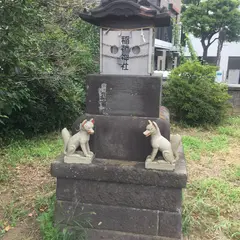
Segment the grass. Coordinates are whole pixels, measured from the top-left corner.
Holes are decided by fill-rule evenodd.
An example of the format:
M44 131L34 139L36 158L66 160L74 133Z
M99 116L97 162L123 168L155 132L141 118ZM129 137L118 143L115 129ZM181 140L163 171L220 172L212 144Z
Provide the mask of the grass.
M28 237L23 236L23 240L28 239L34 240L38 239L49 240L72 240L74 239L85 240L85 232L79 223L77 238L72 231L71 232L66 229L59 230L61 228L54 226L53 221L55 198L52 192L55 192L55 185L49 173L46 176L46 172L49 172L49 166L53 159L61 153L63 145L61 139L57 133L46 134L35 138L12 141L11 143L1 149L0 168L0 181L2 184L0 187L0 195L10 190L11 194L6 194L6 197L0 200L0 236L12 240L12 236L7 234L17 229L17 225L23 221L26 221L26 225L29 225L28 220L33 220L38 222L39 228L34 225L34 229L29 229L33 233ZM29 231L28 227L25 231ZM18 236L14 239L18 240Z
M209 154L219 151L227 151L228 149L228 137L223 135L219 136L206 136L198 137L188 136L184 136L183 139L184 148L186 152L189 156L191 160L199 161L201 157L200 156L204 154L206 155Z
M184 192L183 211L183 229L184 235L189 237L189 239L240 239L240 223L239 219L240 205L240 148L239 144L240 140L240 117L234 117L229 119L220 126L214 129L209 130L197 129L180 129L184 132L183 141L186 157L188 161L189 175L189 182L187 188Z
M2 237L8 230L6 229L10 228L15 227L17 223L18 222L20 221L26 216L27 212L23 207L16 207L16 206L15 202L12 201L5 207L3 212L3 216L2 221L0 218L0 237Z
M239 239L240 235L240 223L238 219L237 214L240 210L239 206L240 194L240 187L236 187L230 184L228 181L214 178L210 178L208 179L199 181L195 181L188 186L187 191L185 195L183 213L183 230L186 235L194 231L208 236L215 235L219 232L222 232L229 239Z
M62 150L62 142L56 133L45 135L36 137L36 138L13 141L8 145L3 147L0 153L0 182L8 181L14 176L14 171L9 171L9 169L14 170L14 168L20 164L41 164L39 165L49 164L49 159L55 158Z
M54 208L56 199L54 194L53 196L47 199L45 198L38 198L36 202L36 209L39 213L37 220L40 224L40 231L43 239L46 240L71 240L76 239L81 240L85 240L86 238L83 228L82 227L80 232L79 230L77 236L76 233L70 231L66 228L60 230L60 227L56 226L55 227L53 223L54 221Z
M222 125L215 128L204 129L202 128L187 128L174 126L175 131L183 136L183 141L189 176L187 189L184 190L183 213L183 231L186 239L195 239L208 240L212 239L233 240L240 239L240 147L239 143L240 139L239 131L240 127L240 117L233 117L226 120ZM55 180L49 175L49 166L52 161L62 150L62 141L56 133L35 137L29 140L13 141L8 145L3 147L0 153L0 181L2 181L0 187L0 236L5 240L61 240L86 239L82 228L82 224L79 224L80 235L74 236L72 232L65 229L61 231L53 223ZM19 227L22 238L18 238L18 233ZM37 223L33 225L29 226L29 221ZM15 232L17 236L15 239L11 234ZM27 227L21 223L26 222Z

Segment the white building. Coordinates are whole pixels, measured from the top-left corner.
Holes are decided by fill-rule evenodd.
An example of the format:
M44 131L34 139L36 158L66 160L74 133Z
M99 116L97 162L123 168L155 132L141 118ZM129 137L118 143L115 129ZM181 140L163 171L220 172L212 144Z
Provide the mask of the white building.
M225 42L222 49L220 65L220 72L222 72L223 80L231 84L240 84L240 43L231 43ZM216 63L218 41L216 41L209 47L208 54L208 62L211 63ZM201 44L200 39L196 38L191 35L190 34L190 39L197 56L202 57L203 53L203 49ZM188 49L186 49L185 55L190 56Z

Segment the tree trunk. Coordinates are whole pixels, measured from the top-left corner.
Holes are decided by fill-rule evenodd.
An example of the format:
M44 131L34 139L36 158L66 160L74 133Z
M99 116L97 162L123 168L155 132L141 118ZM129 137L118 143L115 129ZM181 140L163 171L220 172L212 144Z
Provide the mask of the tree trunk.
M225 35L226 35L224 30L221 30L219 33L218 47L217 52L217 60L216 64L219 68L221 59L221 54L223 46L225 39Z
M210 47L206 45L205 40L207 39L203 38L202 37L201 42L203 48L203 52L202 63L207 60L208 49Z
M203 61L207 61L208 50L208 46L206 46L204 47L203 45Z

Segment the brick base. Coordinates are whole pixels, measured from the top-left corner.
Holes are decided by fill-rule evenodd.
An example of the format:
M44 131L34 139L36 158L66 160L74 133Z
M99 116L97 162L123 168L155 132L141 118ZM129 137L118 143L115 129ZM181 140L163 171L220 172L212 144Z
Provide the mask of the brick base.
M63 162L62 158L52 164L52 175L57 177L57 189L56 193L57 199L55 215L55 223L62 226L67 226L75 232L79 225L87 230L89 240L109 239L114 240L159 240L172 239L177 240L181 239L181 210L182 190L186 185L187 180L185 162L183 152L180 152L180 158L174 172L169 172L146 170L143 163L109 160L95 160L91 165L71 164L67 164Z
M141 235L137 234L125 233L114 231L90 229L88 230L87 231L87 239L90 240L101 240L99 239L106 240L178 240L175 238L168 238L157 236L153 236Z
M85 228L89 228L89 221L93 229L104 230L111 230L126 233L139 234L151 236L162 236L177 239L181 239L181 214L178 212L164 212L156 210L139 209L135 208L112 206L93 204L88 204L76 202L72 202L60 201L58 200L56 205L55 224L62 224L70 226L81 226Z

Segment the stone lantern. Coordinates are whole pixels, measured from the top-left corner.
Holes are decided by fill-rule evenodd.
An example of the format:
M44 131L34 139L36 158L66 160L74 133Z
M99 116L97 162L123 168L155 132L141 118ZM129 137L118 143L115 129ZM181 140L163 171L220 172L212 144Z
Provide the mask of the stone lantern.
M102 4L98 7L88 12L81 13L80 15L83 20L95 25L100 26L100 73L103 74L139 75L151 75L153 71L154 38L154 28L168 26L170 25L170 15L162 9L156 7L153 9L148 1L126 1L102 1Z
M146 169L145 160L153 149L150 140L143 135L148 122L154 123L159 132L166 142L170 141L170 132L169 113L161 104L162 83L159 77L153 76L154 27L170 26L170 16L168 12L155 6L144 0L115 0L111 1L105 0L96 8L79 14L83 20L100 27L100 74L87 75L87 83L86 114L80 116L73 125L72 130L73 135L78 132L84 119L94 119L94 134L90 139L90 149L96 155L91 164L65 163L63 154L59 156L56 161L52 163L51 172L57 179L55 222L62 226L67 227L76 233L81 230L79 224L86 229L88 240L147 240L182 239L181 230L181 210L182 190L186 185L187 178L185 161L182 146L178 150L179 158L173 168L167 171L152 169ZM163 159L160 151L156 157ZM85 222L90 218L91 226Z

